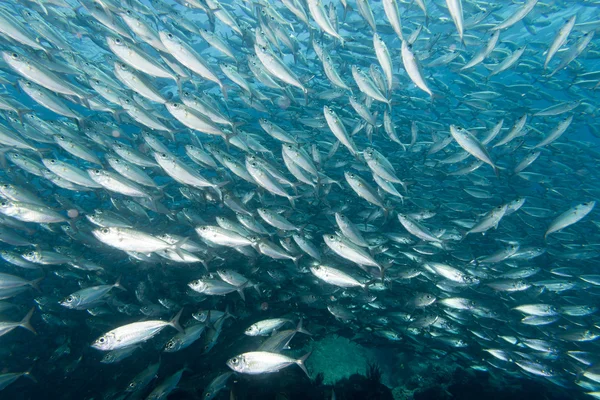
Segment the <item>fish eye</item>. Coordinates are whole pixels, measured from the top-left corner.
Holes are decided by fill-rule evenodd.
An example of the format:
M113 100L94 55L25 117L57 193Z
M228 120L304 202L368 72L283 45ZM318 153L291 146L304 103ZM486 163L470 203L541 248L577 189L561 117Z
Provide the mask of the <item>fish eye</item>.
M208 394L207 392L205 397L208 398L212 395L211 394L209 391Z
M121 44L121 40L118 38L117 37L114 41L117 45Z
M4 201L1 203L0 204L2 207L6 207L8 204L8 203Z
M49 162L52 164L56 164L56 160L55 159L51 159Z
M12 53L11 56L13 59L17 59L19 57L17 53Z
M74 299L74 297L72 296L68 296L70 297L67 297L66 301L68 302L72 302Z
M96 174L100 174L100 170L99 169L95 169L93 172Z
M175 342L171 341L167 343L167 348L171 349L172 348L174 347L174 343Z
M107 234L111 231L107 228L103 228L101 231L102 233Z
M167 36L169 39L173 39L173 34L169 33L168 32Z
M333 240L334 238L335 240L335 236L333 235L329 235L329 239Z
M231 360L232 364L237 364L239 360L236 358L232 358Z
M137 385L133 382L131 382L129 385L130 388L133 388Z
M103 343L107 340L103 337L102 337L98 339L98 340L99 343Z

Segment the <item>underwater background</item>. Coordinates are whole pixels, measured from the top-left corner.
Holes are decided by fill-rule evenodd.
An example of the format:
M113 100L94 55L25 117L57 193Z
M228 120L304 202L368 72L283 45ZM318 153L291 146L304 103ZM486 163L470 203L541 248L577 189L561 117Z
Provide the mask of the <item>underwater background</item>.
M595 207L599 189L600 9L599 1L322 0L150 0L5 0L0 9L0 399L571 399L600 398L599 303L600 222Z

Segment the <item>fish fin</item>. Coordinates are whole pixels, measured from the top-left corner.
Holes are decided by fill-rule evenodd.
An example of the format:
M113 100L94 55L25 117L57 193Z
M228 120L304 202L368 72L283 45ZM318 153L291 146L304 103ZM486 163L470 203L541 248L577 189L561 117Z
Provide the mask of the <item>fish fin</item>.
M39 278L38 278L29 282L29 285L35 289L36 291L41 292L39 285L39 283L46 277L44 276Z
M23 373L23 375L27 377L33 381L34 383L38 383L37 379L31 374L32 367L29 370Z
M32 307L25 317L19 322L19 326L24 328L28 330L37 335L37 333L33 327L30 323L31 318L35 310L35 307Z
M230 307L228 303L224 312L225 319L226 318L230 318L237 319L237 317L230 312Z
M243 288L239 288L238 290L237 288L237 291L242 299L244 302L245 300L245 294L243 290Z
M296 328L296 332L298 332L303 333L307 335L312 336L312 333L311 333L303 328L303 320L301 317Z
M259 296L259 298L262 294L261 290L260 289L260 284L254 284L253 287L257 292ZM236 317L232 315L232 317L236 318L238 317Z
M301 359L296 360L296 364L300 367L310 380L310 376L308 372L304 363L312 353L312 350L306 354L300 358Z
M189 239L189 237L187 237L179 241L172 246L174 247L173 249L176 253L177 255L183 259L184 259L184 256L181 250L181 246L185 244Z
M298 265L299 259L301 259L303 256L303 254L300 254L292 258L292 260L297 268L299 267L299 263Z
M237 291L244 302L245 302L245 296L244 289L248 286L249 282L249 280L242 285L237 288Z
M303 196L301 195L298 195L294 196L289 196L287 197L293 209L297 209L296 208L295 200Z
M169 322L169 324L180 332L183 333L184 331L179 322L180 317L183 311L183 307Z
M120 281L121 281L122 276L123 275L119 276L117 280L114 284L113 287L115 287L125 291L128 290L123 286L122 286Z

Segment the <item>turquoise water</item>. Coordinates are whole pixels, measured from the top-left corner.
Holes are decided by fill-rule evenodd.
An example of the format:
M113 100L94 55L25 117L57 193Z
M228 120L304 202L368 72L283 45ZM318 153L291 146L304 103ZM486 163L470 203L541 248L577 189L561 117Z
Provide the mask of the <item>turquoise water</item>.
M312 1L180 2L39 0L0 3L0 197L0 342L0 393L2 398L111 399L133 398L276 399L600 398L598 359L598 217L598 105L600 74L598 5L592 2L371 1L321 3ZM258 335L247 329L258 322Z

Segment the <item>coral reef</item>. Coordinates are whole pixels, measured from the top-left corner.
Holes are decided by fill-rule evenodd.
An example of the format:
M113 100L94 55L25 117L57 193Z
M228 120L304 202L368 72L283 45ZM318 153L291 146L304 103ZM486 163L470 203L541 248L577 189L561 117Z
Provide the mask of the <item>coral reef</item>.
M334 335L330 335L318 341L311 343L313 352L306 363L308 369L313 377L320 373L323 374L323 383L330 386L344 378L347 378L355 374L360 374L366 371L370 357L366 349L344 337Z

